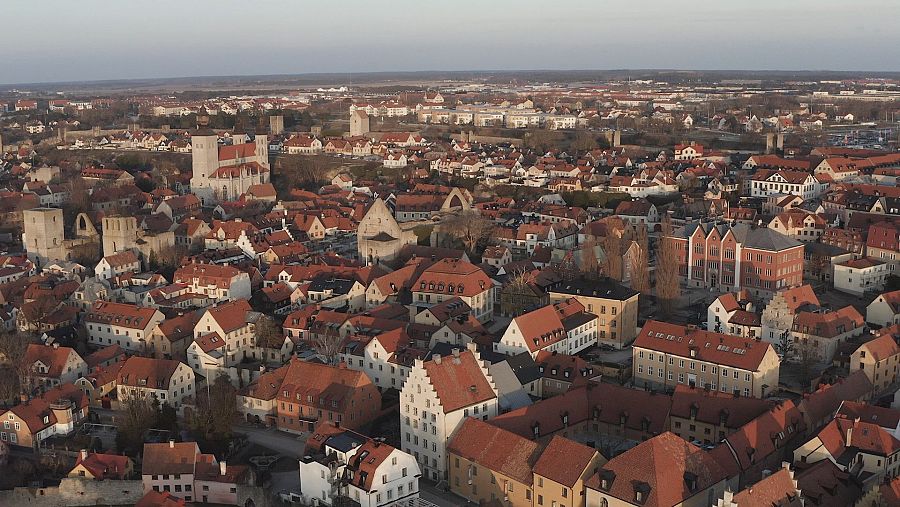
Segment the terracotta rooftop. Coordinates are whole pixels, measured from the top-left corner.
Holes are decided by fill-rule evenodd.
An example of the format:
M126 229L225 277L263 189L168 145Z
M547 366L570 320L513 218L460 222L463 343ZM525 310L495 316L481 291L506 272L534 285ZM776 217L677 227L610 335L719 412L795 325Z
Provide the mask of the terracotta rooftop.
M709 454L670 432L666 432L644 442L607 462L599 471L586 482L586 486L627 503L650 507L666 507L681 504L688 499L725 479L726 473ZM637 500L638 493L642 498Z
M528 485L532 484L532 468L537 461L542 447L536 442L507 431L475 418L467 418L448 444L448 452L457 455L484 467L512 478L517 481Z

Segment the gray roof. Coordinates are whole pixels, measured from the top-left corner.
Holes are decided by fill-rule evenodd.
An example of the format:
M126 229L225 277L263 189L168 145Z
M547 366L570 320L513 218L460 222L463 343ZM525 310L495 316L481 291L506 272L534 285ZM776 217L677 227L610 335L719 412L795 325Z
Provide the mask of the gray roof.
M803 245L801 242L767 227L758 227L745 224L736 224L732 226L724 223L701 222L692 222L674 231L672 236L682 238L689 238L699 227L707 237L714 228L723 236L730 230L738 241L745 247L771 251L779 251Z
M800 246L803 246L801 242L767 227L750 228L749 226L743 224L739 224L748 229L745 234L744 247L754 248L771 251L780 251Z
M506 361L522 385L538 380L542 377L540 370L529 352L524 352L507 358Z

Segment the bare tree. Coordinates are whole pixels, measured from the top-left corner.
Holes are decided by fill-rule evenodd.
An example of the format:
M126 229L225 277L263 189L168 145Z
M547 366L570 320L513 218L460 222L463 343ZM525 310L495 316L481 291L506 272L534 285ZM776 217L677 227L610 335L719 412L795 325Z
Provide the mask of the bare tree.
M194 430L208 438L224 439L231 437L231 429L236 409L237 390L231 383L227 375L221 374L213 381L208 393L202 390L198 391L196 409L191 420L191 424Z
M27 333L5 331L0 334L0 356L9 366L15 375L18 382L16 392L11 394L14 396L21 390L29 390L31 386L30 383L30 371L25 359L27 351L29 345L37 341L34 335ZM11 391L13 386L9 386L7 390Z
M601 269L600 263L598 261L596 253L596 242L593 236L587 236L581 247L580 257L579 261L580 265L580 270L583 276L588 279L596 279Z
M663 221L656 263L656 295L663 315L671 316L680 293L680 286L678 274L678 243L671 237L673 230L670 219L666 216Z
M494 223L483 217L476 211L468 210L454 215L446 220L441 224L441 229L451 237L459 240L464 246L468 253L474 253L477 247L485 245L492 235L494 230Z
M343 338L340 336L339 329L327 326L325 330L321 333L314 335L313 346L317 353L325 358L329 364L334 364L339 353L343 345Z
M533 275L524 268L517 268L512 274L507 286L503 289L501 306L504 313L509 316L519 315L528 307L532 304L532 296L533 292L530 285L533 281Z
M142 446L146 432L156 424L158 412L151 397L131 396L124 400L120 405L117 440L118 451L125 451L126 449L137 450Z
M262 315L255 323L256 346L271 349L280 349L284 342L284 337L283 332L278 324L270 317L266 315Z
M617 281L621 281L624 276L623 244L625 243L625 239L612 231L608 231L607 235L603 238L602 243L605 256L603 268L606 276Z
M637 250L631 264L631 288L642 293L650 290L649 275L648 231L646 226L637 226L635 233L635 238L634 240L637 245Z
M583 152L587 152L597 148L597 141L589 132L582 130L576 131L575 137L570 146L575 150Z

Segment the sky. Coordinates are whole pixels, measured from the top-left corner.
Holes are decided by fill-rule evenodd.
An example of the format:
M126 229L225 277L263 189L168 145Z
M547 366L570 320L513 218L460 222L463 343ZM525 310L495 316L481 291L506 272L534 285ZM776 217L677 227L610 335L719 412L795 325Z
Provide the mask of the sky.
M580 69L814 70L900 71L900 0L452 0L313 1L301 0L151 0L4 0L0 15L5 20L0 31L0 84L144 78L320 73L357 73L377 71Z

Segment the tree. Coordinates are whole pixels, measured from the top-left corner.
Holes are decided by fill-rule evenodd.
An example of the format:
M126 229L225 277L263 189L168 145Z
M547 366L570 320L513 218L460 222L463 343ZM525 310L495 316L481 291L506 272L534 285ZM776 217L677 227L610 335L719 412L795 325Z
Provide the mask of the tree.
M150 397L132 396L122 402L120 408L120 417L118 425L118 432L116 438L118 450L123 453L128 450L138 451L142 448L147 431L156 426L158 411L154 404L155 398Z
M216 440L227 440L231 437L233 419L236 412L236 401L237 391L230 381L227 375L221 373L210 386L208 393L202 390L198 392L196 409L193 413L191 424L194 431L205 438Z
M340 335L338 328L327 326L323 332L314 335L313 346L317 353L325 358L328 364L334 364L343 344L343 339Z
M582 152L587 152L597 148L597 140L587 131L580 130L576 132L575 137L570 146L575 150Z
M18 382L15 390L12 386L4 386L5 394L13 394L6 397L13 397L21 391L26 391L31 389L29 377L30 371L25 359L28 347L32 343L37 341L35 336L29 333L23 333L15 331L10 332L6 331L0 333L0 356L9 366Z
M471 254L475 252L477 248L486 244L488 240L492 237L494 229L494 223L489 220L482 217L477 211L467 210L456 214L450 217L441 224L441 229L451 237L459 240L464 246L467 252Z
M602 244L605 255L603 269L606 276L617 281L621 281L624 276L624 272L623 245L625 241L623 237L619 235L614 231L607 231L606 235L602 240Z
M637 226L634 236L637 247L636 254L632 260L631 269L631 288L641 293L649 291L650 287L649 278L649 263L648 236L647 225Z
M181 245L171 245L156 250L152 250L147 260L149 270L161 274L169 280L173 279L175 271L181 266L182 260L189 252L187 248Z
M667 215L663 220L656 262L656 293L659 305L664 316L671 316L680 293L680 286L678 274L678 244L671 235L673 231L670 219Z
M593 236L587 236L587 237L581 247L580 258L580 270L584 277L588 279L596 279L599 274L601 267L597 259L596 250L596 242Z
M255 324L255 333L257 346L270 349L280 349L284 342L284 336L281 327L268 315L261 315Z

